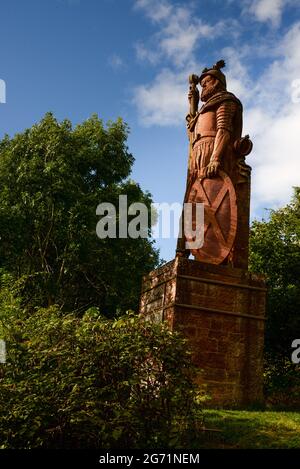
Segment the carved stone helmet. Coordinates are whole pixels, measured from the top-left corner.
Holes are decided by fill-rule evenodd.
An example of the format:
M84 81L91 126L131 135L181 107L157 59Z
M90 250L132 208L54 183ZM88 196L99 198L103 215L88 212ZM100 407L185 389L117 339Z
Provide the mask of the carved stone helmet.
M204 77L209 75L214 77L217 78L224 86L226 90L227 87L226 78L224 74L221 70L226 65L224 60L220 60L211 68L206 68L203 70L199 80L200 84Z

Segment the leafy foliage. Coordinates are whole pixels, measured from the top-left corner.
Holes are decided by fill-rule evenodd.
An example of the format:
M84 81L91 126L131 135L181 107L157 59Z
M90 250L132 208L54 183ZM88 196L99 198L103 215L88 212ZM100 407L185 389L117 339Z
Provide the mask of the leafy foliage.
M20 303L14 299L9 289L3 287L0 310L0 336L5 339L7 347L7 364L1 365L0 392L0 448L57 448L170 447L187 444L186 437L188 429L193 429L197 393L194 381L194 371L190 364L190 354L187 350L185 341L178 334L170 332L165 325L152 324L130 313L115 320L109 320L100 316L97 308L91 308L80 318L73 314L62 314L54 306L38 310L29 316L20 309Z
M265 359L265 370L264 377L266 401L268 407L287 410L300 410L300 366L292 363L290 359L282 356L278 356L267 355Z
M251 252L250 260L252 270L266 274L268 285L265 360L265 391L268 405L284 408L300 408L300 367L291 363L291 355L293 350L291 346L294 339L300 338L300 188L295 188L294 196L290 204L283 208L270 211L270 217L268 221L254 222L252 226L250 242Z
M296 188L292 202L284 208L270 211L270 220L261 222L255 221L252 226L250 243L251 249L251 270L266 274L268 283L267 326L266 335L266 342L267 352L273 355L285 356L290 358L292 341L300 336L300 188Z
M19 279L19 291L27 307L57 305L66 311L75 310L82 312L91 306L99 306L104 313L112 315L119 311L137 307L142 275L153 269L158 264L158 254L149 239L99 239L96 235L97 216L96 209L101 202L109 202L118 207L118 195L128 195L128 206L133 202L144 202L150 209L151 195L142 191L138 184L128 179L134 159L126 145L128 127L121 119L109 123L106 128L98 117L94 116L74 128L68 119L60 123L49 113L36 125L11 139L7 135L0 144L0 265Z

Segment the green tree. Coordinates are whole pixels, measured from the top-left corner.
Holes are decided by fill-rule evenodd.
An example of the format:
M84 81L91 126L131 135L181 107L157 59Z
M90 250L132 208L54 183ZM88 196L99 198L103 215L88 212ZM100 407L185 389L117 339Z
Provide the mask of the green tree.
M158 262L158 254L151 239L99 239L96 235L96 226L99 219L96 215L96 207L103 202L109 202L118 207L118 195L128 195L128 203L143 202L150 208L152 198L148 192L143 192L137 183L128 179L134 159L126 146L128 127L121 119L108 123L106 128L98 117L94 116L73 128L68 119L60 123L49 113L36 125L10 139L7 135L0 143L0 264L18 280L19 291L27 307L42 306L57 304L63 309L83 312L88 306L99 306L104 313L112 315L119 311L137 307L142 275L154 268Z
M269 220L256 221L252 224L250 242L250 259L251 269L256 272L261 272L267 276L268 290L266 336L266 351L271 355L281 356L290 359L292 350L291 345L293 340L300 337L300 188L295 188L292 202L285 207L277 210L271 210Z

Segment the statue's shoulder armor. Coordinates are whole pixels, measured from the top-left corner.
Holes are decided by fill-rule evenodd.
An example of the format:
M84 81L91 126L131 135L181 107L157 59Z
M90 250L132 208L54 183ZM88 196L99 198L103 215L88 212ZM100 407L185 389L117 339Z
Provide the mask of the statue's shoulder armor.
M201 108L193 118L187 119L187 127L190 132L194 131L197 121L200 115L204 114L207 112L217 111L220 105L227 102L232 102L236 103L241 115L243 110L242 104L238 98L232 93L225 91L218 93L208 100Z
M211 98L203 105L199 111L199 114L203 114L209 111L215 110L222 104L227 102L227 101L231 102L235 102L242 113L243 106L242 108L242 104L238 98L232 93L225 91L223 92L218 93Z

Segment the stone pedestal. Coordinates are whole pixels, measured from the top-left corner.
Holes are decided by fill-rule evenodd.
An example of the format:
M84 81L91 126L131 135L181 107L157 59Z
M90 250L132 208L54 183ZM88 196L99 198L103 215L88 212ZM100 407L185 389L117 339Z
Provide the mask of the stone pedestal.
M204 383L211 397L210 406L236 407L263 402L263 355L266 293L264 278L241 269L207 264L179 257L147 275L143 281L140 309L141 314L151 317L157 321L167 321L171 329L181 331L189 340L193 354L193 361L203 372L199 381Z

